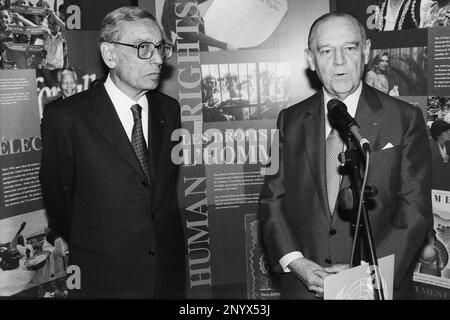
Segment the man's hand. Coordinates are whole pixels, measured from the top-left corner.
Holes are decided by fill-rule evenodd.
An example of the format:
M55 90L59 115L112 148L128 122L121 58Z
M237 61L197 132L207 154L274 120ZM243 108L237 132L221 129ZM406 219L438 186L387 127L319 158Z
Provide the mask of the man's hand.
M308 290L313 291L317 297L323 297L323 280L326 275L328 275L324 268L312 261L305 258L297 258L288 265L289 270L298 278L302 281L302 283L306 286Z
M342 271L346 270L350 268L350 265L348 264L336 264L329 267L325 268L324 267L324 271L330 274L333 274L338 273Z
M234 51L238 49L234 46L228 43L226 45L226 51Z

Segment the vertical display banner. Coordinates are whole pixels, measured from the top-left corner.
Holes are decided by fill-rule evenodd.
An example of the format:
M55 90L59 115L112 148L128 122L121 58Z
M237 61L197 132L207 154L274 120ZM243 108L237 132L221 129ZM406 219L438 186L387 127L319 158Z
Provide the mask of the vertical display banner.
M5 70L0 73L0 104L1 108L0 129L0 156L1 175L0 184L0 198L1 218L8 218L32 211L41 210L43 206L38 177L38 172L40 165L40 151L42 147L40 136L38 111L36 108L37 96L35 88L36 78L34 70L23 70L17 71ZM17 126L16 123L29 123L29 126Z
M302 54L307 46L308 30L314 19L330 10L327 1L314 2L283 0L258 1L210 0L189 1L181 0L157 0L153 1L140 1L140 5L154 13L163 30L166 40L174 44L177 52L164 69L165 78L160 87L162 91L179 100L181 107L181 129L173 133L172 140L180 141L172 153L172 160L181 166L179 181L179 203L185 226L188 257L188 298L279 299L279 282L268 266L258 229L258 206L259 194L266 174L274 174L278 169L278 135L276 121L279 111L313 94L315 90L310 84L306 74L307 66Z
M442 5L440 1L429 1L407 0L403 1L373 0L335 0L330 2L333 9L355 14L366 27L368 37L372 42L371 56L365 75L365 82L390 95L420 107L429 130L436 119L441 119L450 123L450 14L450 4ZM448 257L450 252L449 235L448 237L450 210L449 205L450 181L450 165L445 158L433 157L432 170L432 196L434 223L434 234L430 234L419 255L414 275L414 293L416 299L450 299L449 270L450 266ZM430 135L430 146L437 144Z
M0 201L0 251L1 255L0 268L0 296L10 296L27 289L43 281L44 273L43 268L38 271L32 270L34 258L45 262L46 254L41 255L38 248L42 247L43 233L47 223L43 210L43 204L38 175L40 166L40 153L42 146L40 137L39 116L37 105L36 80L35 70L1 70L0 75ZM17 125L19 123L28 125Z

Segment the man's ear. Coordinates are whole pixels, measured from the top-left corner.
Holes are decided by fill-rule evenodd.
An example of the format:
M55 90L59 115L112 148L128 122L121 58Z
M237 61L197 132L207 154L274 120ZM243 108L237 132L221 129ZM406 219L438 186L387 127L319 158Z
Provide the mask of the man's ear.
M305 57L309 66L309 68L313 71L315 71L315 64L314 57L312 53L309 49L305 49Z
M365 45L364 50L363 48L364 59L365 65L367 65L369 61L370 53L371 43L370 39L367 39Z
M110 43L104 42L103 41L100 45L100 49L101 55L106 65L107 65L109 69L114 69L116 65L115 54L114 49L114 45Z

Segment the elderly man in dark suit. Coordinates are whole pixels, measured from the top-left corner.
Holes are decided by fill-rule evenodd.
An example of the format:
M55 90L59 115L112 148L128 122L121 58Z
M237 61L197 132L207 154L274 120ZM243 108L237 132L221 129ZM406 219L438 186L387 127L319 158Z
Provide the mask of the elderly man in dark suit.
M332 163L336 157L330 155L333 143L328 142L339 140L339 136L327 120L327 104L330 99L338 99L347 105L349 114L357 119L362 135L371 142L371 163L368 176L368 184L378 187L378 193L374 199L375 206L369 213L378 258L395 253L394 292L396 298L405 298L411 284L415 257L432 225L430 163L430 154L425 124L420 108L404 103L368 86L361 81L365 66L369 60L370 40L366 39L364 28L356 18L348 14L333 12L316 19L310 30L306 55L309 66L323 83L323 90L303 101L280 112L278 119L280 142L280 168L277 174L267 177L260 198L260 217L265 249L273 269L280 272L282 297L286 299L312 299L323 296L323 280L327 275L339 272L349 267L353 239L351 224L341 213L336 204L337 190L350 186L348 177L337 178L337 185L333 185L339 163ZM367 254L362 254L361 259L369 261ZM344 144L341 140L340 152L344 150Z
M170 140L171 132L180 126L179 104L173 99L155 90L159 83L163 61L172 55L172 46L164 42L161 30L153 16L147 11L134 7L122 7L107 14L103 21L100 37L100 48L102 57L110 72L106 81L84 92L46 106L42 122L42 133L43 147L40 177L50 228L68 240L70 252L70 264L78 265L81 270L81 290L71 290L69 296L87 298L183 298L185 288L185 247L182 223L178 210L176 194L176 166L171 162L170 153L174 143Z

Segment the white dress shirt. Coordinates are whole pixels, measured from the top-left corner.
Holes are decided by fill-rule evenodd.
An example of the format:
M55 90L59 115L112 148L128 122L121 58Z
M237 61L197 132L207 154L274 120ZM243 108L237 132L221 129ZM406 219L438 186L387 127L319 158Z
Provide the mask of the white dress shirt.
M362 83L361 81L357 89L343 101L347 107L347 111L354 119L358 103L361 94L362 88ZM293 251L283 256L279 261L279 263L284 272L290 272L287 266L293 261L298 258L303 258L302 252L298 251ZM327 92L323 89L324 100L325 128L325 137L327 137L331 131L331 126L329 123L327 115L328 115L327 103L332 99Z
M438 144L439 149L443 160L444 159L447 157L447 152L445 144L441 146L441 145Z
M148 147L148 101L146 95L144 95L137 101L135 101L129 97L124 93L114 84L109 74L104 84L106 90L112 102L130 142L131 142L132 129L134 124L133 113L132 115L131 107L137 103L143 108L141 113L142 119L142 126L144 137Z

